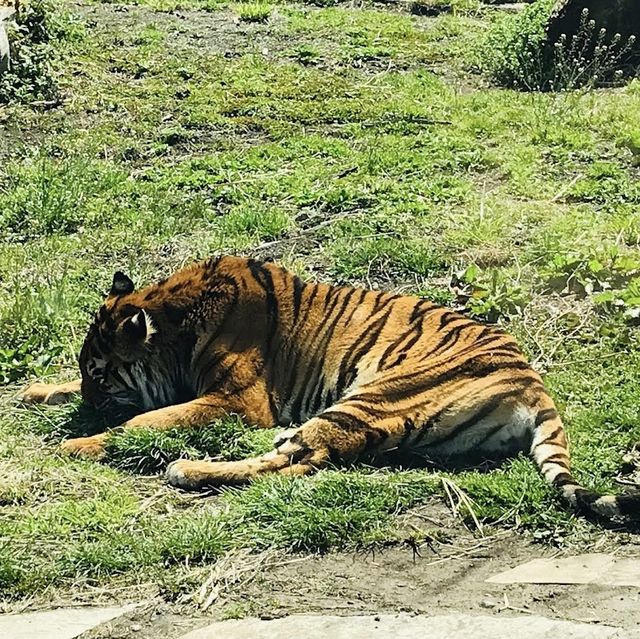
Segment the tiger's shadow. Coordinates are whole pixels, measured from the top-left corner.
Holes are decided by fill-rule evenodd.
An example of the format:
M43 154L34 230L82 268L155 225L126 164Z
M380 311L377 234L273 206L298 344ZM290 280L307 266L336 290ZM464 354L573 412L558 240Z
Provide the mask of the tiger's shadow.
M471 471L477 473L486 474L504 467L515 458L513 454L506 454L499 457L489 458L481 454L469 454L444 458L434 458L410 451L396 451L386 453L382 458L368 460L368 466L385 470L430 470L435 472L458 473ZM640 521L628 521L622 522L600 517L589 511L583 511L580 516L587 519L598 526L609 530L634 534L640 534ZM558 493L557 501L559 508L566 508L566 505Z
M471 471L485 474L502 468L515 457L509 454L488 458L480 453L442 458L429 457L412 451L403 451L395 450L378 457L365 458L350 466L336 466L344 468L362 466L387 471L410 470L430 470L436 472L459 473ZM134 410L114 409L100 411L85 404L81 403L70 410L66 421L58 424L50 433L58 442L68 438L89 436L97 434L118 426L139 412ZM595 516L589 513L582 513L592 522L604 528L636 534L640 534L640 522L623 524ZM105 460L109 465L109 457Z
M51 436L62 441L69 438L85 437L95 435L116 427L137 413L133 411L126 411L121 409L99 410L84 403L80 403L67 410L66 420L56 424L51 432Z

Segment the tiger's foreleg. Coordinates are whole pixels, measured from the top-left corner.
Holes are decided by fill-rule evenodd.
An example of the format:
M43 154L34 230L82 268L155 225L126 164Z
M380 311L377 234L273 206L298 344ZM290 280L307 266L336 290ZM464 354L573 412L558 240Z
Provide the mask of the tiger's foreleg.
M175 427L203 427L215 420L233 413L244 415L249 422L261 427L273 427L273 420L268 409L268 402L250 404L250 399L258 399L254 393L246 395L238 395L232 399L227 396L213 394L204 396L191 401L154 410L136 416L113 429L93 436L70 439L64 442L61 448L64 453L96 459L104 458L106 442L112 433L141 428L164 430Z
M296 475L308 475L336 461L352 460L369 451L378 452L396 447L405 432L403 419L396 417L372 416L354 405L344 402L305 422L300 428L287 431L290 437L276 439L276 449L262 456L233 462L215 462L180 460L171 464L167 471L168 482L174 486L189 490L210 486L236 485L245 483L258 476L269 473Z
M35 404L42 403L50 405L57 405L70 402L81 393L81 380L77 379L63 384L53 384L35 383L26 388L19 397L20 401L27 404Z

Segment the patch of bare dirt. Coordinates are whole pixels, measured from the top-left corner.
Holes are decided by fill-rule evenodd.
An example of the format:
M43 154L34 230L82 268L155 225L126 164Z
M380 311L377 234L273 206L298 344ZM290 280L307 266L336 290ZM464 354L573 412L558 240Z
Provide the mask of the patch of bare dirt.
M204 614L194 601L178 605L157 601L86 635L82 639L123 639L134 635L142 639L172 638L215 620L239 616L253 616L267 619L294 614L331 614L344 615L404 612L431 615L452 613L509 615L533 614L579 622L600 623L629 628L640 627L640 596L637 588L590 585L539 585L486 583L486 578L535 558L560 555L550 547L534 544L515 532L502 529L485 529L482 535L463 526L441 501L435 500L404 519L408 531L419 522L422 529L428 528L430 541L419 546L403 543L376 551L304 556L281 556L278 561L269 560L227 590L221 588L213 604ZM602 552L616 542L618 555L638 556L640 543L632 537L603 531L602 537L594 543L594 551ZM239 568L229 564L228 571L236 574Z

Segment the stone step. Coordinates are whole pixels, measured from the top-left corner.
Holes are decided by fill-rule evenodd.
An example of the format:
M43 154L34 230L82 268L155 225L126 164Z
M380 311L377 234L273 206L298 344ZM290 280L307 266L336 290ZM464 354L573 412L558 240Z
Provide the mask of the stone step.
M74 639L92 628L113 620L130 611L137 606L127 606L123 607L62 608L54 610L16 614L0 615L0 638L5 639Z
M472 637L476 639L513 639L514 635L530 639L629 639L640 639L640 630L627 630L615 627L555 620L533 615L508 616L478 616L459 614L432 616L433 617L400 615L355 616L326 616L298 615L267 621L253 618L220 622L187 633L180 639L293 639L301 637L305 639L400 639L414 639L421 637L432 639L450 639L454 637Z

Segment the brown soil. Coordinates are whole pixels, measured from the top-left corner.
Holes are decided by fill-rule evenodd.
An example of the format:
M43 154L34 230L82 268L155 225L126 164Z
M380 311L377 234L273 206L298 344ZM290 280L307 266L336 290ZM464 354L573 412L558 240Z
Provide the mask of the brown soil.
M267 562L271 567L249 572L235 585L226 590L222 588L214 604L204 614L195 603L171 604L155 599L117 621L83 635L83 639L122 639L134 636L143 639L176 638L195 628L229 617L252 616L266 619L294 614L329 614L346 615L402 612L431 615L452 613L510 615L532 614L573 621L612 625L631 629L640 627L640 597L637 588L590 585L508 585L485 583L488 577L535 558L557 554L552 548L531 543L524 536L508 530L486 529L483 536L464 527L442 502L435 500L406 520L408 530L418 522L429 529L433 541L416 549L405 543L376 552L332 553L321 556L283 556ZM640 542L631 537L614 536L618 555L638 556ZM593 552L604 552L614 540L612 533L605 532L594 545ZM229 573L234 573L234 565L229 565Z

